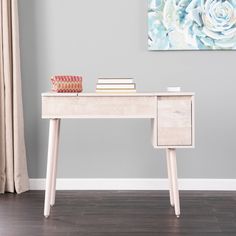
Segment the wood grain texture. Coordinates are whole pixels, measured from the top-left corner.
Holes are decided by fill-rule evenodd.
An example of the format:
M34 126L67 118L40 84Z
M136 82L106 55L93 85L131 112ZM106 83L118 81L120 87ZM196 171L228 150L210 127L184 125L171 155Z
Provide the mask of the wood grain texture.
M50 97L42 97L42 118L154 118L156 115L156 101L155 97L149 96L142 96L138 97L126 96L120 97L110 96L102 96L98 97L94 96L85 97L87 96L77 97L64 97L60 96L56 97L52 96Z
M151 142L154 148L157 147L157 118L153 118L155 119L151 119L151 133L152 131L151 138Z
M56 186L57 170L58 160L59 152L59 148L60 130L60 125L61 121L62 120L58 119L56 121L56 131L54 143L54 149L55 147L54 153L55 157L54 158L53 165L52 180L51 193L50 202L50 206L53 206L55 204Z
M157 137L158 146L188 146L192 145L192 102L191 97L159 97L157 103L157 115L158 119L157 124L157 133L158 139Z
M45 197L44 212L44 216L47 217L49 216L50 212L50 202L52 190L53 181L52 183L53 173L53 164L56 157L55 154L55 144L57 130L57 126L58 120L56 119L51 119L50 122L49 127L48 150L47 165L46 180Z
M42 118L52 119L55 118L150 118L152 127L152 143L154 148L190 148L194 147L195 140L194 107L194 93L173 92L155 93L116 94L78 93L57 93L50 92L42 94Z
M166 149L166 156L167 170L168 178L169 186L169 190L170 204L173 208L174 206L174 202L173 187L173 183L172 178L173 180L171 166L170 154L170 150L168 149Z
M40 95L43 97L69 97L77 97L75 96L84 97L112 97L110 96L117 97L133 97L154 96L163 96L167 97L178 96L194 96L194 93L190 92L145 92L139 93L141 92L131 93L123 93L125 94L119 93L110 94L92 93L84 93L86 92L78 93L61 93L51 92L47 92Z
M169 207L169 197L167 191L58 191L57 199L57 203L52 209L51 216L47 219L42 216L43 211L44 191L31 191L19 195L11 194L0 195L0 236L24 236L28 235L39 236L130 236L236 236L236 192L216 192L180 191L182 214L178 220L173 213L174 209Z
M178 180L177 171L176 154L176 150L174 149L168 149L169 153L169 156L171 171L172 184L173 196L175 212L176 216L179 217L180 215L180 202L179 197Z

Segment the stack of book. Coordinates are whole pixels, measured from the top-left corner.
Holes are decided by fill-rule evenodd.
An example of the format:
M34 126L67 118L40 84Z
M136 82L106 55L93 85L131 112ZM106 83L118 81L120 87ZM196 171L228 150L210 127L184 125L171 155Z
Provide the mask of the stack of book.
M96 92L99 93L132 93L136 92L136 84L135 84L133 79L131 78L99 78L96 87Z

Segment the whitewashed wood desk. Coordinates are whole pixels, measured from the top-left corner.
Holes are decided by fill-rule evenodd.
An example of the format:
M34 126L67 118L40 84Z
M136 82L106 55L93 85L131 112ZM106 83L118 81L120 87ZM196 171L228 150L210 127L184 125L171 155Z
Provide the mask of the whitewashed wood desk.
M60 120L70 118L146 118L151 120L152 130L152 144L154 148L159 148L166 149L167 166L169 183L170 203L175 209L175 215L179 218L180 210L176 160L176 148L194 148L194 94L190 93L176 92L178 93L166 92L164 93L148 93L118 94L74 93L67 94L47 93L42 93L42 118L46 119L50 119L47 168L44 213L45 217L48 217L50 213L50 206L53 206L55 202L56 178L58 155L58 148L60 128Z

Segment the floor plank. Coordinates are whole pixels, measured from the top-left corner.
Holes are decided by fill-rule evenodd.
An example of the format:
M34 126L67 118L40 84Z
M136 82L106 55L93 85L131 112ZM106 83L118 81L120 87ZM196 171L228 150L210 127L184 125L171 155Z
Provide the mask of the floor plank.
M44 191L31 191L19 195L13 194L8 194L0 195L0 236L44 235L49 236L73 236L77 235L86 236L135 236L155 236L153 235L174 236L196 235L205 236L236 236L236 192L216 192L184 191L180 192L181 200L181 216L178 220L174 214L174 209L169 206L169 199L167 191L57 191L56 205L52 208L50 217L46 220L43 216Z

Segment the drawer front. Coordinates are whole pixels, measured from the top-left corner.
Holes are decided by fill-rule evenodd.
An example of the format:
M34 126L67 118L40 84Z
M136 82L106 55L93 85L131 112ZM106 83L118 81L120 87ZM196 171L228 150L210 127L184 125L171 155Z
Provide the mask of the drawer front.
M42 97L42 118L124 118L152 118L156 116L156 97L129 97L122 96L118 97L108 96L101 97L103 96L95 97L97 96L85 97Z
M186 97L162 97L158 98L157 105L157 127L158 131L157 140L157 146L192 146L192 99L191 95Z

